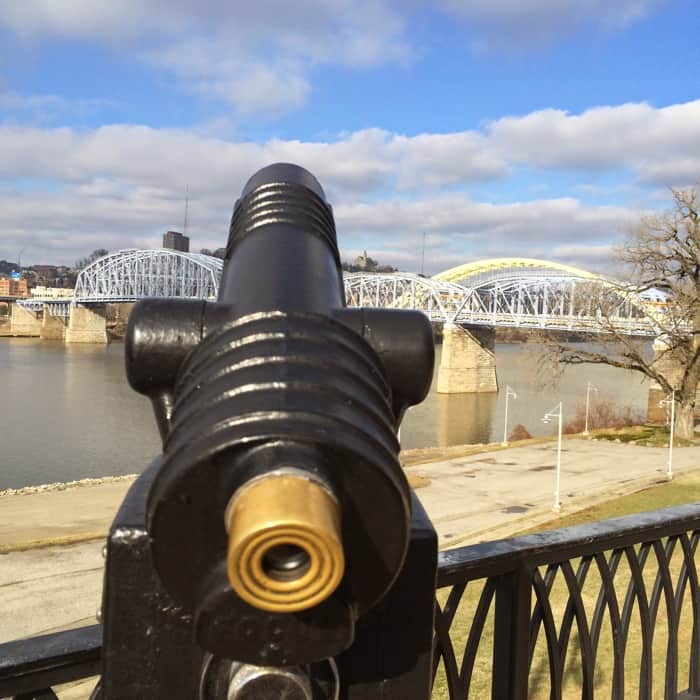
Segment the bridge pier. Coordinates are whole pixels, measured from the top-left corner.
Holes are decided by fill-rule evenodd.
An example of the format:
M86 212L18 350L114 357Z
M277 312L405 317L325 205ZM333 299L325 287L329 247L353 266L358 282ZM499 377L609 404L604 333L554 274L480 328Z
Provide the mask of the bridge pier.
M40 335L42 340L54 340L63 341L66 336L67 319L63 317L51 315L46 304L44 309Z
M444 325L441 360L438 372L437 393L449 394L493 392L498 392L495 352L495 327L472 327L467 328L450 323Z
M104 309L100 309L78 305L73 305L70 310L70 315L68 324L65 334L65 343L85 343L106 344L108 341L106 329L106 321Z
M30 309L26 309L18 304L11 304L10 329L10 335L21 337L41 337L42 319L38 317L36 312Z
M437 443L439 447L448 447L452 445L487 443L492 440L492 422L497 400L497 393L481 393L443 394L437 395L438 432L437 437Z

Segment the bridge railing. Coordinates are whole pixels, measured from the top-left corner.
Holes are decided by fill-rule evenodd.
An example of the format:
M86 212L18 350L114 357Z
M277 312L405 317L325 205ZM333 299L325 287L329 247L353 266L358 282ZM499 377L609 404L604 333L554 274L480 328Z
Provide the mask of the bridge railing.
M692 504L574 527L443 551L439 559L434 646L434 700L495 697L501 699L597 697L655 699L700 698L700 589L697 571L697 548L700 537L700 504ZM0 645L0 696L52 698L55 685L99 674L100 626L95 626Z

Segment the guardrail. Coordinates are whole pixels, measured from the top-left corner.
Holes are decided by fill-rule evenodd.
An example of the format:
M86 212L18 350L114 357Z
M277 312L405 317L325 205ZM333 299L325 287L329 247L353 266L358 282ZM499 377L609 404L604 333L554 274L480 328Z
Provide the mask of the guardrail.
M443 551L439 560L433 656L433 700L557 698L639 698L643 700L700 698L700 590L697 571L697 548L700 537L700 504L691 504L563 529ZM0 645L0 697L31 698L55 698L52 686L99 674L101 630L99 625Z

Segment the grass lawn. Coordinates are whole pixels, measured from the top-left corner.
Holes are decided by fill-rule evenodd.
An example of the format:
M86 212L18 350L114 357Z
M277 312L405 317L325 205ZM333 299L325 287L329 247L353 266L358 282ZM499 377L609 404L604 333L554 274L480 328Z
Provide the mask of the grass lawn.
M686 475L675 480L559 518L555 522L539 526L527 532L541 531L554 527L563 527L691 502L700 501L700 476ZM469 697L479 700L491 697L491 672L493 652L493 601L475 660ZM624 698L638 697L642 644L642 632L638 607L636 602L630 625L624 661ZM613 636L609 612L606 608L598 646L594 677L595 697L611 698L613 662ZM663 594L660 601L652 643L652 698L663 698L668 638L667 611ZM484 580L477 580L468 585L452 625L451 634L457 659L460 664L476 607L482 592ZM688 586L686 586L679 623L678 644L678 689L683 690L688 687L688 672L692 626L692 609ZM539 632L530 672L530 698L537 700L549 698L550 692L548 659L543 628ZM564 665L563 698L580 698L582 681L580 654L577 629L574 621ZM549 596L556 628L558 634L569 597L569 593L561 571L557 571ZM597 602L600 588L600 574L593 562L580 587L589 625ZM614 578L615 596L622 611L630 579L630 571L626 558L621 556ZM656 556L652 548L643 569L647 598L651 597L657 570ZM674 594L683 561L681 546L677 544L670 555L670 569ZM433 696L434 700L445 700L448 696L444 675L441 668L437 676ZM438 590L438 600L443 606L450 590ZM574 571L580 568L580 560L572 560ZM544 566L539 572L544 578L546 570ZM611 552L604 555L610 563Z
M667 447L670 439L670 430L668 426L657 425L653 424L644 424L646 425L628 426L617 429L599 429L591 432L592 438L600 440L605 440L636 444L653 447ZM680 438L674 436L674 447L681 447L690 446L698 444L697 440L693 441Z
M700 474L677 476L670 482L665 481L647 489L598 504L589 508L567 515L561 516L552 521L524 531L518 534L527 534L540 531L582 524L652 510L700 501Z

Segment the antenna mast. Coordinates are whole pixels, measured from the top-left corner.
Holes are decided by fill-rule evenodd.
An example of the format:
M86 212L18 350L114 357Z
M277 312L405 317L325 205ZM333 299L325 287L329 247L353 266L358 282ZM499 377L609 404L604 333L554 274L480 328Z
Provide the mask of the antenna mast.
M189 191L189 187L187 183L186 188L185 213L184 216L183 235L187 235L188 215L188 207Z

